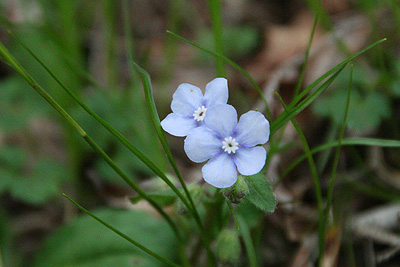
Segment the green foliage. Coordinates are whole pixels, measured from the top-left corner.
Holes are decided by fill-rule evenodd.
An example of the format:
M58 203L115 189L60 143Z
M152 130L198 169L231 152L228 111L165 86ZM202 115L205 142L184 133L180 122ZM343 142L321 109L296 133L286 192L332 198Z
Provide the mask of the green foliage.
M272 190L271 186L264 175L261 172L257 174L250 176L245 176L249 189L249 194L244 198L255 206L265 212L270 213L274 212L276 207L277 203L275 196Z
M243 218L250 229L251 229L257 226L260 222L264 216L264 212L258 208L249 201L245 201L236 206L238 207L236 209L237 214Z
M249 26L228 26L224 28L223 32L224 46L224 55L235 58L238 57L242 57L248 54L256 48L260 40L259 35L256 28ZM197 44L203 47L212 48L214 43L213 31L208 29L204 29L198 33Z
M110 266L110 262L114 266L163 266L160 262L152 258L128 242L107 229L102 225L96 222L91 217L83 215L75 220L63 226L55 233L46 240L43 247L34 259L33 266L41 267L50 266L78 266L83 267L88 266ZM176 259L177 247L176 237L165 222L145 212L136 210L114 210L108 209L94 212L94 214L122 232L133 238L143 245L164 257L172 260Z
M150 197L160 205L163 206L168 206L173 204L177 199L177 197L175 193L170 189L165 189L163 190L159 190L152 192L147 192ZM137 196L130 199L132 204L135 204L144 199L140 196Z
M16 198L29 203L38 205L59 194L60 194L61 185L69 177L69 173L65 168L55 161L51 159L42 157L36 158L31 162L29 162L30 156L26 151L19 147L3 146L0 149L0 192L7 190Z
M0 205L0 266L21 266L22 259L16 255L13 245L14 245L13 238L13 232L12 225L8 216L7 212Z
M347 125L350 130L358 132L361 132L377 128L382 120L383 119L388 117L391 113L389 100L385 96L376 92L372 92L366 96L362 96L359 92L352 91L351 96L349 113L347 121ZM314 103L313 109L317 114L331 118L338 126L342 122L345 110L347 96L345 91L341 90L336 90L326 97L317 102Z
M389 100L387 96L377 90L381 87L378 83L378 77L371 73L367 74L367 70L365 70L360 66L355 65L353 73L352 86L350 105L348 117L346 125L348 129L354 132L362 132L376 129L380 124L383 119L388 118L391 114L391 109ZM313 111L318 115L330 118L336 125L341 125L344 115L346 104L347 95L346 90L350 81L348 73L343 73L343 75L339 75L337 79L332 86L333 90L330 91L328 95L322 96L320 101L313 102Z
M1 81L0 84L0 128L4 133L8 134L20 132L26 128L31 120L36 116L43 116L44 113L49 110L47 107L43 107L43 100L33 91L29 87L21 77L14 75Z
M229 266L235 265L239 261L241 247L238 232L233 229L223 229L219 234L217 238L216 245L216 253L218 258L220 262Z

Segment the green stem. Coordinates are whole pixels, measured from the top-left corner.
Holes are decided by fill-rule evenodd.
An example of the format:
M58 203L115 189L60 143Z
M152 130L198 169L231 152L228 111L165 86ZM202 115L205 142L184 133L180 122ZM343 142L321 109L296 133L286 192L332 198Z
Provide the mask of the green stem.
M69 197L67 195L63 194L65 197L77 207L88 215L93 218L97 221L102 224L107 228L114 232L129 242L145 252L150 255L164 263L169 265L170 266L174 266L178 267L182 265L180 265L176 264L165 258L161 256L132 239L107 223L84 208Z
M240 232L243 238L244 244L247 252L247 256L249 261L249 265L252 267L257 267L259 266L256 254L251 236L250 231L247 224L245 220L240 214L237 218L240 226Z
M215 49L216 53L223 55L223 34L222 27L221 8L221 4L220 0L208 0L213 30ZM216 68L218 76L225 77L226 73L225 68L224 61L221 57L217 57L215 58L216 62Z

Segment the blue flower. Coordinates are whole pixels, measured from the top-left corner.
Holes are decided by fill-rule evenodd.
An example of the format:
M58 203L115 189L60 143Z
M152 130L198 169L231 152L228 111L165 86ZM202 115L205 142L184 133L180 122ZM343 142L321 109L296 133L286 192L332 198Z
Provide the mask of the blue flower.
M161 123L162 128L171 135L182 137L188 135L190 131L202 125L210 107L220 104L226 104L228 99L228 86L226 78L216 78L207 84L204 96L201 90L197 87L190 84L184 83L179 86L173 95L173 99L171 104L171 108L173 112L168 115Z
M233 106L226 105L218 105L208 108L207 115L204 120L204 127L199 127L190 132L185 139L184 148L187 155L193 162L200 163L209 160L202 168L203 177L206 182L218 188L226 188L231 186L237 181L238 172L243 175L253 175L261 171L265 163L266 157L266 150L261 146L257 145L266 143L269 139L270 129L268 120L260 112L254 111L249 111L241 116L239 122L237 120L237 113Z

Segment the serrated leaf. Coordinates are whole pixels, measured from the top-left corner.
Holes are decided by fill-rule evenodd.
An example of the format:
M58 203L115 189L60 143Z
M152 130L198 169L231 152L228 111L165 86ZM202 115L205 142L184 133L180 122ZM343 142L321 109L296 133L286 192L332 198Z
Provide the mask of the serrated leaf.
M46 240L44 246L35 257L33 266L41 267L52 266L136 266L163 266L160 262L154 259L100 224L87 215L83 215L74 221L64 226ZM177 241L175 236L166 223L143 211L131 210L111 210L107 209L94 212L94 214L125 234L126 234L141 244L164 257L173 260L176 258L177 246ZM130 260L130 265L119 265L114 263L124 263ZM139 265L133 265L136 261Z
M265 212L270 213L274 212L276 207L277 203L275 196L269 183L264 175L261 172L257 174L250 176L245 176L250 192L245 199L251 202L255 206Z

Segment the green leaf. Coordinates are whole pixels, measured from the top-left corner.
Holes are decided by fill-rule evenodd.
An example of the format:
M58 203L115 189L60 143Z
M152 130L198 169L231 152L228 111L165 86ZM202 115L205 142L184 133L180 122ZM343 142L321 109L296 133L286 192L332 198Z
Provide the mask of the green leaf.
M14 171L22 171L23 166L22 166L26 161L27 159L27 155L25 151L21 148L12 146L1 146L0 149L0 167L7 166L10 168Z
M23 90L29 87L23 79L15 75L0 81L0 120L1 130L8 134L14 133L22 129L27 126L32 117L41 115L48 109L42 105L41 99L30 90L25 91Z
M379 125L382 119L387 117L391 114L390 107L390 103L386 97L376 92L370 93L366 97L362 97L358 92L355 91L351 93L351 97L349 113L347 123L348 128L357 132L361 132L377 128ZM313 110L317 114L331 118L336 124L340 125L344 115L347 95L340 90L336 90L335 92L319 101L314 103Z
M147 192L150 197L160 205L163 206L168 206L173 204L177 199L177 195L170 189L165 189L167 190L163 190L152 192ZM132 204L135 204L144 199L140 196L137 196L130 199Z
M96 222L90 216L84 215L74 221L64 226L46 240L44 246L35 257L33 266L44 267L49 266L78 266L82 267L91 266L164 266L159 261L146 254L102 225ZM176 238L166 223L145 212L134 210L100 210L93 213L122 232L133 238L151 250L166 258L173 260L176 258L177 246Z
M249 201L255 206L265 212L270 213L274 212L275 208L276 208L277 202L271 187L265 176L261 172L251 176L245 176L247 182L250 190L250 193L244 198Z
M26 153L23 149L16 147L1 146L0 149L0 192L1 192L7 189L11 186L15 179L18 179L19 175L22 171L25 162L27 157Z
M236 206L236 211L239 217L240 215L246 223L249 229L250 228L251 229L257 226L263 218L264 214L263 212L248 201L243 201L245 202L242 202Z
M33 168L31 173L24 175L22 174L15 177L8 187L13 196L28 203L38 205L60 194L62 183L68 178L69 174L68 170L55 161L48 159L39 159Z
M69 172L62 166L53 160L44 158L37 158L31 167L29 164L27 152L21 148L17 147L0 147L0 191L9 190L13 197L32 204L40 204L60 193L62 182L66 180Z
M227 27L224 27L223 37L224 41L224 54L228 57L242 57L248 54L254 50L257 46L259 41L259 35L256 28L249 26L231 26ZM214 40L213 31L208 29L209 30L200 31L196 39L198 44L203 47L212 48L214 45ZM238 36L240 36L240 42L238 42Z

